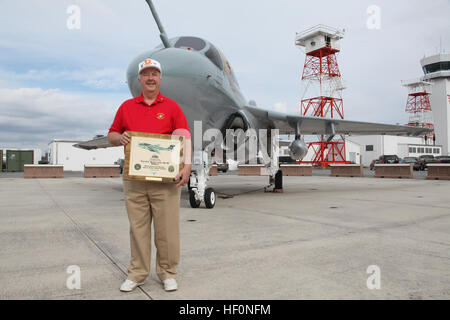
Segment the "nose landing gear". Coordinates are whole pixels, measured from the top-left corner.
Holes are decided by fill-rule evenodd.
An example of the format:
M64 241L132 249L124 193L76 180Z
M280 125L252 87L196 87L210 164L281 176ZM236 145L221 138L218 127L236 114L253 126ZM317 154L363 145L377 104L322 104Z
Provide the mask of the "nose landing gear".
M205 190L203 198L203 202L205 203L206 208L210 209L214 207L216 202L216 194L214 189L210 187ZM197 190L191 189L189 192L189 201L192 208L199 208L202 201L197 199L196 194Z
M208 162L208 157L206 152L198 152L194 154L194 159L192 167L192 170L188 185L189 193L189 200L191 208L198 208L203 201L206 207L210 209L214 207L216 202L216 195L215 190L211 187L207 187L207 182L209 179L209 171L211 166Z

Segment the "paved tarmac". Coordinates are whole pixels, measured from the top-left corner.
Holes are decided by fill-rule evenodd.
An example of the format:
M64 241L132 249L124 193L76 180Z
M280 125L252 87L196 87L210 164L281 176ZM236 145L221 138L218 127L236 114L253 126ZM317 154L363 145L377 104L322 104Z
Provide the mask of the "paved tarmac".
M415 179L337 178L315 173L313 177L284 177L284 194L264 193L263 187L267 185L267 177L241 177L231 174L212 177L210 183L219 194L215 209L189 208L187 189L182 191L181 226L181 260L178 279L179 291L166 293L156 276L153 253L151 274L144 285L129 294L117 290L125 278L129 259L129 226L123 199L121 178L87 179L73 173L62 179L26 179L16 175L1 173L0 186L0 299L450 299L450 181ZM66 271L71 264L80 267L81 289L68 289L66 282L71 275ZM376 278L377 274L367 273L369 265L379 269L380 289L368 289L368 278Z

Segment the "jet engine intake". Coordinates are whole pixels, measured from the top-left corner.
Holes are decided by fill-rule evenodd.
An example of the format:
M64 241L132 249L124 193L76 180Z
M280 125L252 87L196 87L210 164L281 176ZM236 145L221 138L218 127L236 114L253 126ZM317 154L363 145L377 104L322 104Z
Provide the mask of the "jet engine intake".
M242 163L247 163L253 159L256 161L257 157L258 145L257 132L252 129L244 114L234 113L228 118L223 127L222 130L224 138L223 145L223 154L226 158Z

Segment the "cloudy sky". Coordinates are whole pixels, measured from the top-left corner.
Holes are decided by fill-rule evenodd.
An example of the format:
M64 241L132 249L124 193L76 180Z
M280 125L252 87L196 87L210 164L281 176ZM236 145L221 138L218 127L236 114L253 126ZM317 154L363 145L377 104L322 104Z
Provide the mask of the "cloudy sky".
M345 119L392 123L406 123L408 118L404 111L407 92L400 84L401 80L420 77L422 73L419 61L423 56L439 53L440 47L448 52L450 48L450 0L347 1L241 0L216 1L212 0L153 0L169 36L190 35L206 38L222 49L232 65L246 99L256 101L261 108L298 113L300 101L304 93L301 78L305 55L294 43L295 34L320 23L345 30L345 37L341 42L341 52L338 56L339 66L347 87L343 93ZM106 134L118 106L130 96L124 75L129 62L138 54L160 44L159 34L145 0L0 0L0 148L41 148L45 152L51 139L89 139L98 134ZM67 9L74 5L80 9L80 28L69 29L73 12ZM379 8L379 29L373 23L378 17L371 6Z

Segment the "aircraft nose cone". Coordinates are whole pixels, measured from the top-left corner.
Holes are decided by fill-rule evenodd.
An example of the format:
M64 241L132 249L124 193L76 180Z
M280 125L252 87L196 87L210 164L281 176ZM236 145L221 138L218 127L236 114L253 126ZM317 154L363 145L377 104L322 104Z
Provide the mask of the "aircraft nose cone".
M200 53L176 48L169 48L165 49L156 49L142 54L138 56L130 62L127 72L127 80L130 91L134 97L140 95L141 89L138 79L138 64L148 58L157 60L161 65L163 79L162 84L163 86L168 77L182 77L187 76L191 77L207 75L212 73L212 71L208 70L208 65L204 63L206 59Z

